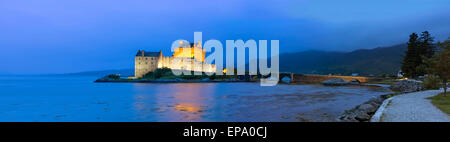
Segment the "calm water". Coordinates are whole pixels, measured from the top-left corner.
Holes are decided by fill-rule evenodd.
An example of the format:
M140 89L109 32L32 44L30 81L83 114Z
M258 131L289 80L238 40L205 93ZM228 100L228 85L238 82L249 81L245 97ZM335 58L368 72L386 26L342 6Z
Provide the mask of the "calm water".
M97 77L66 77L62 76L54 77L20 76L0 76L0 121L113 121L247 121L334 121L335 117L342 112L366 101L372 97L386 93L387 89L375 87L326 87L319 85L278 85L274 87L262 87L257 83L206 83L154 84L130 83L92 83Z

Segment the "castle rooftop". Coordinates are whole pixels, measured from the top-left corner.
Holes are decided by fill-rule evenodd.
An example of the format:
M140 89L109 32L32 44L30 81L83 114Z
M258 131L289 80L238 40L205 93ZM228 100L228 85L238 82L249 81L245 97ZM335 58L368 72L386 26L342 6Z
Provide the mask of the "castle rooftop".
M159 57L159 56L161 52L162 51L158 52L149 52L142 50L143 51L139 50L138 51L136 55L136 56L151 57Z

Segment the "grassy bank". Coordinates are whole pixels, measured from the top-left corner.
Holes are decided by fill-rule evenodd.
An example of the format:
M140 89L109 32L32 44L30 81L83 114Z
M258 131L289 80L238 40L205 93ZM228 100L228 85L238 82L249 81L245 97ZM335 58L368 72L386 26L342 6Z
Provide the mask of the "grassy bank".
M429 98L427 99L430 99L432 104L434 105L442 111L448 114L449 116L450 114L450 98L449 93L447 93L447 97L446 95L444 98L443 93L441 93L437 95Z

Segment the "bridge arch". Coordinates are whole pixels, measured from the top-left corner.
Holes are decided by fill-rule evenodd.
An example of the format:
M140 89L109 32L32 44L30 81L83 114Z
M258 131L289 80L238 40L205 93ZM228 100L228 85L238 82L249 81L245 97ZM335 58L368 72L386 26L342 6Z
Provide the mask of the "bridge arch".
M282 78L286 77L290 78L291 81L294 81L293 73L285 72L280 72L279 76L279 80L284 79Z

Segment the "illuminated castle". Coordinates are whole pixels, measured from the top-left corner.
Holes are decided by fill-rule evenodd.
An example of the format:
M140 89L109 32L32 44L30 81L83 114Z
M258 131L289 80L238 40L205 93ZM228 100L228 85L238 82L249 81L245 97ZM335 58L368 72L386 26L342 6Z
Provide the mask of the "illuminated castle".
M216 72L216 66L213 64L208 64L204 62L205 58L205 52L202 48L200 43L195 44L191 43L186 43L180 42L181 47L175 48L174 54L170 57L164 57L162 51L156 52L150 52L139 50L138 51L135 57L135 78L139 78L150 72L154 71L159 68L167 68L181 70L188 70L198 72Z

